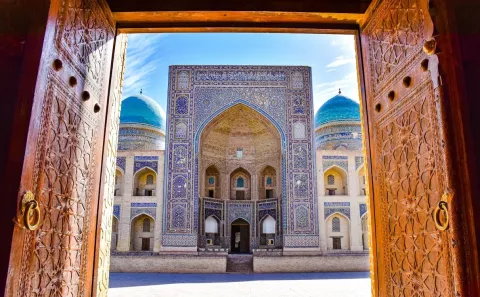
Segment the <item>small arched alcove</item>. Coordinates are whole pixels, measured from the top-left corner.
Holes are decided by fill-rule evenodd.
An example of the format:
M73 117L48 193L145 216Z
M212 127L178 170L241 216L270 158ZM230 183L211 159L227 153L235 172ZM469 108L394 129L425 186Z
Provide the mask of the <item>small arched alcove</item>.
M118 220L114 215L112 218L112 226L111 243L111 250L115 250L117 249L118 237Z
M131 250L136 251L153 251L154 226L154 219L150 216L145 214L141 214L133 219L131 223Z
M251 200L251 176L249 172L243 168L239 167L230 174L230 200Z
M220 223L218 219L215 216L211 215L205 219L205 232L206 244L209 245L220 245Z
M156 196L156 172L150 168L146 167L136 172L134 179L133 196Z
M272 216L268 215L266 215L260 222L260 246L273 246L275 245L276 225L276 221Z
M362 166L358 171L358 177L359 191L359 195L362 196L366 195L366 179L364 167Z
M348 195L347 174L345 170L337 166L334 166L325 171L324 175L325 195Z
M271 166L267 166L260 172L259 179L259 198L262 199L274 198L278 196L277 189L277 174L275 169Z
M206 197L215 198L220 198L221 196L221 182L220 173L216 166L214 165L210 165L205 171L205 195Z
M348 218L342 214L338 213L334 213L326 219L326 223L327 245L328 250L348 250L350 246L350 222Z
M362 235L362 241L364 251L369 249L368 228L368 214L366 213L361 217Z
M250 224L246 220L239 218L231 223L231 230L230 235L231 239L230 248L230 253L250 253Z
M121 170L117 168L115 174L115 185L114 196L122 196L123 194L123 174Z

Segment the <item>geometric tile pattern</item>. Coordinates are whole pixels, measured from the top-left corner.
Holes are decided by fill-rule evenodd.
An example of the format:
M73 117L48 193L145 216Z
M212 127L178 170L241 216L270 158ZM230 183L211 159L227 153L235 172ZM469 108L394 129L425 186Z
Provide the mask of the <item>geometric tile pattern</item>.
M282 212L283 216L281 221L284 234L296 234L301 235L318 234L317 202L314 193L314 164L313 137L293 137L295 123L300 122L306 125L304 135L313 135L312 128L313 109L311 90L311 71L309 67L286 66L185 66L169 66L169 84L167 126L166 166L165 181L166 188L164 236L171 234L186 234L197 235L199 210L198 183L198 163L195 158L202 129L215 117L230 107L239 104L247 105L264 116L274 124L281 134L282 149L285 156L282 166ZM186 124L185 133L175 133L179 122ZM174 158L174 149L182 145L181 157ZM296 191L286 192L288 182L289 188L294 189L294 183L298 186ZM184 222L174 228L171 223ZM181 218L173 218L175 208L175 216L185 216ZM174 183L181 176L181 182ZM182 207L184 211L180 212L178 207ZM176 242L171 240L162 242Z

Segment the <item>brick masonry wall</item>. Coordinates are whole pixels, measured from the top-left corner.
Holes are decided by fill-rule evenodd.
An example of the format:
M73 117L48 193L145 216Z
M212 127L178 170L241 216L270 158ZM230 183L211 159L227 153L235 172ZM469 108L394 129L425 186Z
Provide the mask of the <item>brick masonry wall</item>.
M112 255L111 257L110 272L143 272L166 273L226 273L226 256L196 256L174 255L156 255L152 256L148 255Z
M253 260L254 272L259 273L297 272L348 272L369 271L369 257L367 253L363 255L335 255L313 256L280 256L276 257L268 256L255 256Z

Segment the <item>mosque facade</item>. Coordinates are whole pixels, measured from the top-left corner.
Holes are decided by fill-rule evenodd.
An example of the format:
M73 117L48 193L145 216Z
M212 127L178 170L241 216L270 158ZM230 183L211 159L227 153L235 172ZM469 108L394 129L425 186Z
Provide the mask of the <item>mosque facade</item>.
M141 252L150 256L176 254L224 256L237 253L242 254L282 256L293 255L368 254L366 192L359 105L340 93L329 100L314 114L310 68L297 66L170 66L167 114L153 99L143 95L128 97L122 103L117 163L112 243L113 255L136 255Z

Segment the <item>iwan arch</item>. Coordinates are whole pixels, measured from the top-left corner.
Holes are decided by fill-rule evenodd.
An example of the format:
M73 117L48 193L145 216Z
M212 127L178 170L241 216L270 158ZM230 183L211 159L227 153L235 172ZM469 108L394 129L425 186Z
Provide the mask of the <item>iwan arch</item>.
M475 130L478 126L477 83L479 75L478 34L475 17L478 4L474 1L407 1L395 0L330 2L286 1L282 3L247 1L245 5L234 2L197 2L193 5L182 1L151 3L120 1L46 1L33 8L31 3L10 2L5 8L8 34L3 35L2 59L5 105L1 110L6 129L12 136L2 154L7 174L1 179L4 201L1 232L4 239L13 236L11 248L1 253L2 275L6 281L6 296L54 295L73 296L107 295L114 184L117 131L126 44L123 32L148 30L199 31L339 32L357 34L361 84L364 127L367 150L370 211L373 291L378 296L479 296L478 243L479 222L474 215L480 213L476 176L479 166L474 154L479 150ZM431 177L433 189L415 191L404 185L411 182L423 185L421 175ZM33 212L21 212L22 198L31 190L35 201L29 204ZM63 154L58 144L70 139L68 149L77 154ZM66 242L48 241L44 234L60 234ZM39 213L41 224L33 231L37 219L24 220L25 215ZM37 18L18 24L27 11L34 11ZM70 120L77 129L65 130L66 126L57 123ZM62 181L51 174L55 171L64 174L68 181ZM447 213L449 217L448 224L441 220ZM420 159L419 167L409 166ZM46 171L45 163L56 170ZM47 284L39 280L59 280ZM404 148L409 154L398 154ZM185 9L198 12L185 13Z
M312 128L313 115L309 67L220 66L171 66L170 71L170 88L167 120L168 134L166 154L172 157L166 160L166 179L168 183L165 194L165 222L162 237L162 246L172 250L197 250L197 241L200 234L200 247L205 248L207 235L202 232L205 214L216 213L224 225L222 232L224 244L220 247L229 249L231 236L230 224L241 217L250 224L250 248L259 248L260 236L257 231L261 213L270 210L279 227L271 246L306 250L319 247L317 207L314 183L314 150ZM186 136L177 137L174 132L179 124L188 126ZM271 200L266 200L267 190L259 191L274 184L278 185L270 190ZM212 199L208 199L210 182L214 186ZM261 176L265 169L270 170L275 176ZM215 175L207 175L207 169L214 171ZM294 130L294 124L303 128Z

